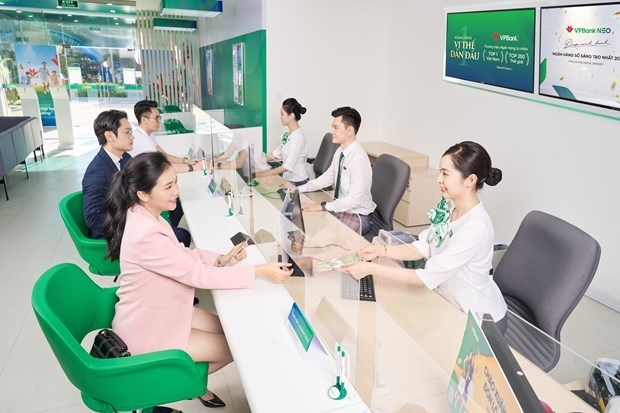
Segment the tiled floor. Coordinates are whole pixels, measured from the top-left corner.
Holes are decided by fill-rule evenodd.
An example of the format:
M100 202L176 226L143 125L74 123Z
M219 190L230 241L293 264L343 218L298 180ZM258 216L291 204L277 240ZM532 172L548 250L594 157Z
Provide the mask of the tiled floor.
M16 168L8 178L9 202L0 196L0 330L0 412L18 412L22 413L49 412L80 413L89 411L82 403L78 392L66 379L42 334L30 307L30 293L35 280L47 268L61 262L73 262L88 270L76 251L58 214L58 203L66 194L81 189L81 178L86 167L99 147L92 131L92 121L100 111L110 108L127 109L132 119L131 106L107 104L103 105L82 103L73 106L75 145L71 150L59 150L54 131L47 132L45 138L46 160L35 164L33 158L28 159L30 179L26 179L23 166ZM619 314L585 297L564 327L563 341L591 360L601 356L620 358ZM231 366L209 377L209 388L227 402L227 407L218 412L250 412L235 366ZM560 363L552 373L559 381L564 383L583 378L589 370L582 360L565 350ZM203 412L204 408L197 400L191 400L173 404L185 412ZM200 292L201 305L209 306L209 293ZM110 278L96 277L96 281L103 285L111 284Z

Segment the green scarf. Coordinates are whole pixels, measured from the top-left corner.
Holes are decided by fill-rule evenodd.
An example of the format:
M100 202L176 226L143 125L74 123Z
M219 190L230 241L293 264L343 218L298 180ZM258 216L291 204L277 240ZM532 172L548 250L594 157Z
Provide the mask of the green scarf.
M449 224L450 218L450 210L447 201L443 198L438 204L436 208L429 210L428 214L431 225L428 232L427 241L437 247L439 247L444 241L444 240L452 235L452 231Z

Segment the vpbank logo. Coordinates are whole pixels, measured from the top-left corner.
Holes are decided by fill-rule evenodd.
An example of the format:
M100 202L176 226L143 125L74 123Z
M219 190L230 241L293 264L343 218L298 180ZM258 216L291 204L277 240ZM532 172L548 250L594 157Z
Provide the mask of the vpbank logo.
M572 33L574 31L575 34L610 34L612 33L612 29L608 27L589 28L585 27L573 27L572 25L568 25L565 30L569 33Z
M518 35L514 35L500 34L497 32L496 31L493 35L494 40L508 41L513 42L517 42L518 40Z

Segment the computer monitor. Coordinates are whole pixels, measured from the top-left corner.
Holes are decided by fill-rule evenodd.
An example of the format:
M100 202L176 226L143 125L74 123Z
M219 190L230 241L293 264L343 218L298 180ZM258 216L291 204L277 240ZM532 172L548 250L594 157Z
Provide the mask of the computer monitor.
M247 185L249 187L253 186L253 182L256 176L255 171L256 166L254 148L254 144L249 143L247 147L247 156L243 162L242 169L242 174L243 180Z
M525 375L492 318L488 314L484 315L481 325L479 326L473 315L469 312L466 329L448 388L447 397L450 411L494 411L492 407L503 406L508 411L532 413L545 413L544 407L528 381Z
M288 262L292 264L293 272L292 276L304 276L305 274L296 261L292 258L290 254L294 254L300 258L303 251L303 245L305 238L305 228L301 206L300 196L298 191L293 192L287 190L281 208L280 221L282 252L282 262Z

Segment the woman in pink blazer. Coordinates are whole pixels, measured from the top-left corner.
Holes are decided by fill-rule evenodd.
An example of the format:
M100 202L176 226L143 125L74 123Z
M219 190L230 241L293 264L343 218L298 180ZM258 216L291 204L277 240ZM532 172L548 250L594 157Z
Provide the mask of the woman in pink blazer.
M125 168L114 175L106 199L107 218L104 224L104 233L108 243L108 256L113 260L120 260L121 273L118 293L119 301L116 305L112 328L126 342L133 355L165 349L183 349L196 361L208 361L210 374L231 363L232 357L218 316L193 306L194 288L217 289L250 288L256 276L266 277L273 281L282 282L291 274L287 264L278 262L254 266L225 268L244 259L246 255L243 244L236 245L229 253L222 255L199 249L189 249L180 244L169 224L160 215L163 210L172 210L176 207L178 192L176 172L164 156L158 152L141 154L130 160ZM200 399L206 407L223 407L224 403L208 390Z

